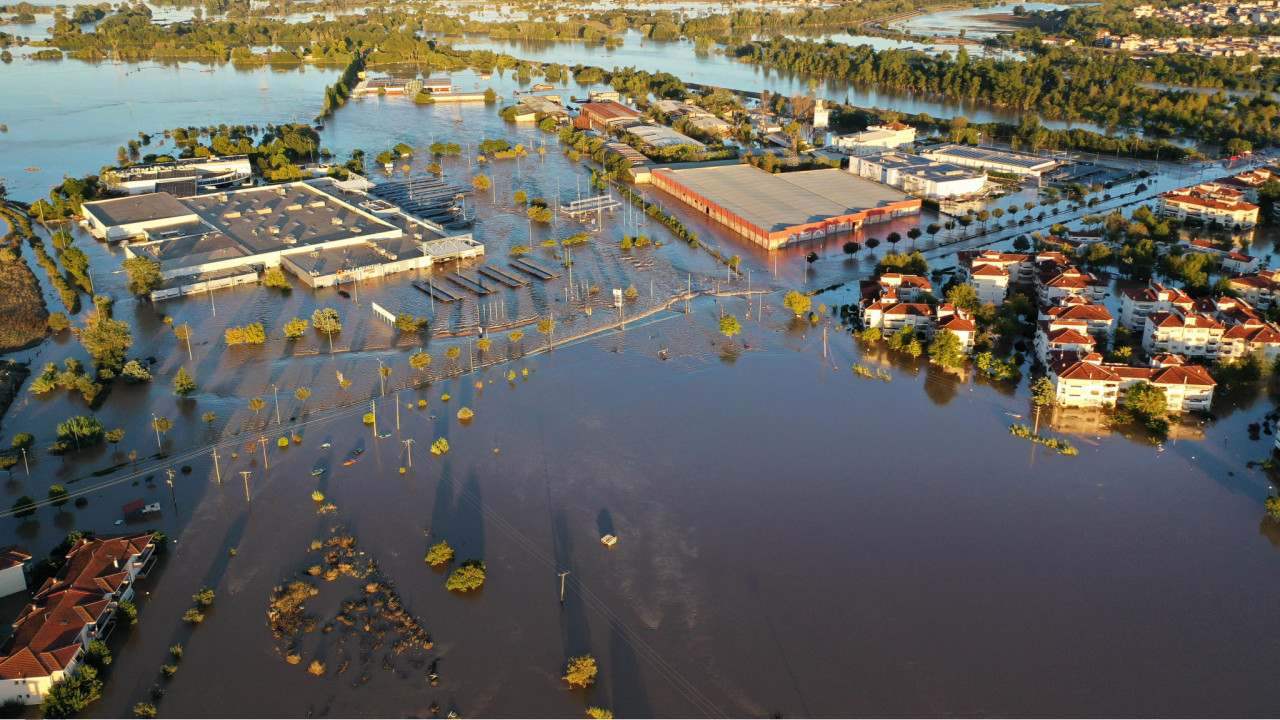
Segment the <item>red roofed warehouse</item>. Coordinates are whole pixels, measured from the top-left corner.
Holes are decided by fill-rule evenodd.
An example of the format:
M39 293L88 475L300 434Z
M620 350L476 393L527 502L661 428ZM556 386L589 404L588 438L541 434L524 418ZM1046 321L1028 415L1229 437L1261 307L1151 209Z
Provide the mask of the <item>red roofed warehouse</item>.
M595 130L606 131L615 126L631 124L640 120L642 114L618 102L608 101L597 103L584 103L579 108L579 115L574 118L574 127L584 130Z
M65 563L55 576L46 580L14 623L12 635L0 650L0 702L15 700L28 704L38 704L51 685L75 670L83 658L85 649L91 642L107 637L114 627L116 610L119 602L133 597L135 580L146 575L154 560L154 537L152 533L134 535L88 537L78 540L67 553Z

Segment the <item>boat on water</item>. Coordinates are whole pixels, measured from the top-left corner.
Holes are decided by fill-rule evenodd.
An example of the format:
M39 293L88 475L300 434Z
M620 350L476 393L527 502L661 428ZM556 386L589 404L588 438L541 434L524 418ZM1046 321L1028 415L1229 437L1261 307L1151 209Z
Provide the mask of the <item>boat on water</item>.
M357 460L355 459L349 459L345 461L344 461L343 465L346 466L350 466L356 464Z
M332 446L330 442L325 442L320 445L321 450L322 449L328 449Z
M380 433L378 437L384 439L390 437L392 433L388 431L386 432Z
M318 468L311 471L311 476L321 476L326 471L322 468Z

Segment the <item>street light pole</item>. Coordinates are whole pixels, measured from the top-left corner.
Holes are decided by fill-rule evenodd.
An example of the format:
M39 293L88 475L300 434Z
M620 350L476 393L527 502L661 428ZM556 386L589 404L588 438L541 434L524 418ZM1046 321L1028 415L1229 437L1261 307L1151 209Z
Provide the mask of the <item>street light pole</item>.
M262 444L262 448L264 459L264 469L269 470L269 463L267 453L267 439L264 434L260 439Z
M158 419L156 415L152 412L153 420L153 429L155 430L157 442L158 450L162 450L162 446L160 437L160 433L158 425Z
M273 394L275 405L275 410L277 422L278 425L281 424L278 401L278 389L275 384L272 383L271 386L273 389Z
M246 496L246 501L251 502L248 480L251 471L240 471L244 479Z

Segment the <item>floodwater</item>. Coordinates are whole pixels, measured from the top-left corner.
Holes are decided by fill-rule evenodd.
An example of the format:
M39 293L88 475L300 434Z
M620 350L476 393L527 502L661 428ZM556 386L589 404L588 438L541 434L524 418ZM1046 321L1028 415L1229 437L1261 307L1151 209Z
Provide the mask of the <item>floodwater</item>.
M146 696L175 642L187 652L159 707L167 716L424 716L433 701L467 716L574 716L590 703L624 716L1269 715L1271 666L1280 642L1267 631L1280 603L1280 525L1263 519L1272 478L1244 464L1269 457L1272 436L1251 440L1246 427L1273 406L1262 392L1222 396L1213 422L1189 421L1162 449L1109 432L1096 412L1057 412L1042 421L1082 451L1064 458L1008 435L1013 416L1031 417L1025 385L991 384L864 346L837 327L797 322L779 307L781 295L694 300L688 313L653 310L688 286L712 290L725 268L654 225L630 228L620 212L574 253L574 277L602 287L600 296L570 296L567 278L494 295L482 311L512 323L555 314L557 348L527 325L523 342L495 332L491 358L453 339L431 338L430 386L406 362L423 340L398 336L372 316L371 303L432 318L434 332L469 330L481 308L473 298L437 309L401 275L315 293L249 286L152 305L127 298L120 253L76 233L118 315L134 324L136 354L157 357L155 384L117 387L96 415L128 432L122 444L60 459L38 453L3 485L7 503L58 482L90 498L87 508L40 509L30 521L5 520L7 537L43 554L72 529L116 530L117 507L137 497L164 504L162 515L127 529L160 528L176 541L170 559L142 585L141 623L111 639L116 655L105 697L87 714L121 718ZM303 664L286 664L265 622L271 589L317 562L308 545L340 527L355 535L435 641L441 685L428 686L425 669L383 648L339 677L341 631L309 635ZM113 161L114 148L137 132L187 124L280 122L313 117L331 71L198 73L145 65L142 73L115 67L118 99L74 122L47 118L44 124L90 136L41 173L80 173ZM528 244L530 229L511 193L575 199L585 169L562 156L553 136L500 122L492 105L414 105L401 97L352 101L327 122L322 141L343 159L356 146L375 156L384 146L505 137L548 152L489 168L498 191L468 199L491 264L503 265L511 245ZM864 277L874 260L841 258L843 236L768 254L690 217L705 245L744 256L732 290L816 288ZM345 327L331 350L321 337L230 350L218 342L226 328L261 321L276 338L284 321L326 305L340 309ZM42 448L66 416L88 409L60 391L39 398L24 392L4 419L5 433L33 432ZM473 597L451 595L421 558L437 537L488 565L487 585ZM607 289L630 284L640 292L627 327L569 341L608 322ZM597 685L589 692L563 690L564 660L586 651L601 664ZM13 120L0 148L5 176L43 151L39 139L15 143ZM65 334L13 357L41 364L84 352ZM180 619L203 584L218 595L203 625L187 626ZM352 590L344 584L307 604L324 625ZM201 386L192 402L171 397L168 382L185 365ZM669 244L623 252L615 241L639 229ZM146 96L151 71L183 95L171 105ZM734 313L745 325L731 349L717 330L719 312ZM591 228L561 220L533 230L535 242ZM446 178L466 184L475 170L465 157L445 159ZM195 330L190 360L161 316ZM174 419L158 460L150 413ZM234 82L214 102L189 85L216 78ZM925 216L868 228L857 239L929 223ZM860 379L849 370L855 361L887 371L892 382ZM318 515L309 493L320 488L337 512ZM313 658L330 664L325 679L305 673ZM815 304L849 301L844 290L815 296ZM380 361L394 369L383 396L377 373ZM377 400L377 433L360 420ZM443 436L451 449L438 459L427 448ZM516 81L494 76L493 86L508 97ZM135 451L137 463L95 476ZM303 441L280 450L274 440L297 433ZM463 405L476 411L469 426L455 419ZM621 539L611 550L597 542L607 532ZM267 458L246 444L267 437ZM421 151L410 163L420 173L430 159ZM563 606L557 573L568 570ZM56 69L94 68L68 60ZM292 393L310 387L305 406Z
M891 109L911 115L927 113L935 117L965 116L973 122L1017 122L1022 113L1015 110L923 93L853 83L835 78L825 78L736 61L720 53L698 53L692 43L683 40L657 41L645 38L637 30L624 33L624 45L611 49L587 43L522 40L492 40L486 37L446 38L457 49L480 49L509 54L522 59L570 65L583 64L611 68L634 67L652 72L672 72L685 82L702 83L755 92L766 91L788 95L808 93L810 81L816 81L815 94L820 97L861 107ZM1043 120L1042 125L1051 129L1078 128L1106 133L1106 128L1089 123ZM854 36L852 44L878 44L892 41Z
M967 38L980 39L1014 31L1019 26L1012 22L1014 7L1022 7L1029 11L1042 11L1049 12L1067 9L1074 6L1046 3L1027 2L1003 4L991 7L979 7L924 14L893 25L907 33L922 35L953 36L964 30ZM1008 16L1008 22L998 16Z
M164 503L163 526L178 542L166 569L146 582L141 624L123 639L98 716L121 716L148 691L173 642L183 643L187 655L160 708L180 716L422 715L432 701L470 716L573 716L586 704L609 706L620 716L783 715L796 716L1081 715L1258 716L1270 713L1269 666L1280 642L1263 631L1277 604L1275 529L1261 521L1266 475L1241 468L1244 460L1265 456L1269 442L1245 441L1245 411L1205 428L1206 439L1156 448L1095 432L1074 439L1082 455L1063 459L1007 435L1008 414L1027 414L1026 397L864 350L846 334L830 331L825 363L820 333L767 312L726 353L711 303L701 302L687 315L671 314L513 365L532 374L513 383L491 370L406 394L398 433L390 398L379 404L379 440L358 420L363 408L311 418L297 447L269 451L270 469L233 440L219 447L225 484L215 484L207 447L177 484L177 510L162 485L134 492ZM335 682L337 638L312 637L301 666L286 665L264 620L271 589L314 562L306 547L341 526L357 537L433 636L442 684L383 650ZM451 596L421 558L437 537L488 564L488 582L477 598ZM565 691L559 678L565 658L587 651L600 662L599 684L589 693ZM188 629L178 619L201 584L215 589L218 598L204 625ZM83 526L123 493L101 492L67 526ZM856 360L886 368L893 382L859 380L848 368ZM317 516L309 492L319 487L337 514ZM329 621L339 598L321 596L309 608ZM312 658L329 662L330 676L320 681L303 671ZM433 459L425 448L439 436L449 439L449 453ZM556 571L570 571L564 605L559 603ZM477 413L467 428L452 417L465 404ZM414 440L414 471L401 475L409 438ZM357 466L339 465L358 447L366 448ZM245 501L241 470L250 471L251 507ZM605 532L621 538L613 550L597 544Z

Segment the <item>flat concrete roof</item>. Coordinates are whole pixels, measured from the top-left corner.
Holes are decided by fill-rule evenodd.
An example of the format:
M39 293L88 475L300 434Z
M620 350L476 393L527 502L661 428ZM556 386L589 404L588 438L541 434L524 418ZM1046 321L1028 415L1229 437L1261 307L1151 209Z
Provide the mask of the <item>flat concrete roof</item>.
M749 165L737 164L675 170L666 167L656 171L667 175L686 188L769 233L780 232L788 228L861 212L895 202L911 200L909 196L834 168L773 174Z
M188 198L185 202L192 207L204 222L236 241L252 254L272 252L294 247L323 244L349 238L395 230L394 226L368 212L336 202L336 198L306 184L290 184L239 190L224 194L212 194Z
M84 210L91 213L104 225L110 227L137 223L179 218L195 215L193 211L172 195L161 192L100 201L83 203Z
M945 157L961 158L973 161L1000 164L1032 170L1042 167L1051 167L1057 164L1055 160L1026 154L975 147L956 145L945 145L936 147L921 149L922 154L939 155Z

